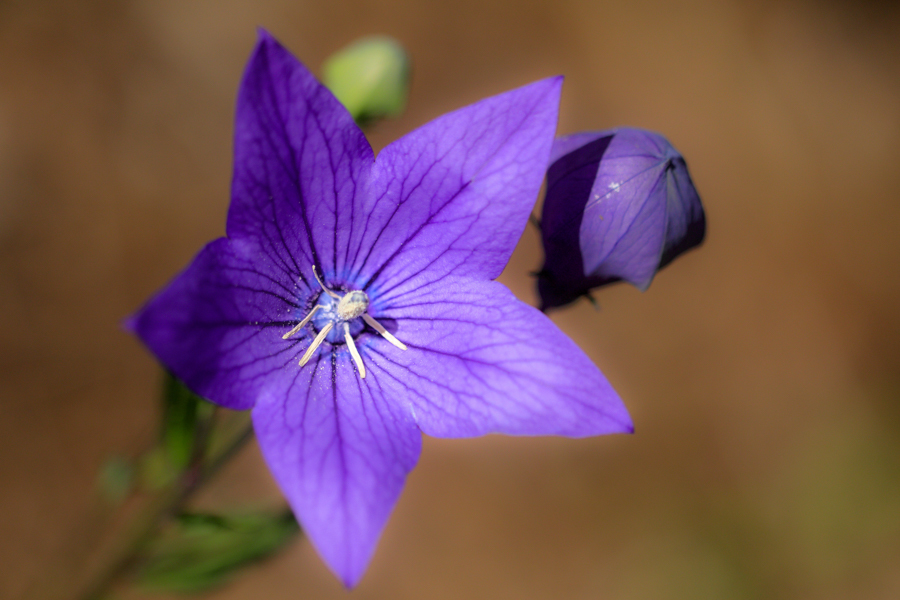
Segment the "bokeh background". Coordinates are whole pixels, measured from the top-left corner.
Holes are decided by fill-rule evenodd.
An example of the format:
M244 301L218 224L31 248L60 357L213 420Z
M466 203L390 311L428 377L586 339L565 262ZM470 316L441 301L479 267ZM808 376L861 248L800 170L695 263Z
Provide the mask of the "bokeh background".
M236 87L259 26L266 26L316 72L325 57L364 33L387 33L400 39L414 58L414 75L408 113L370 131L375 149L441 113L547 75L566 74L559 132L633 125L662 131L685 155L708 212L707 244L667 268L644 295L623 285L600 292L600 313L584 302L552 316L605 371L633 413L637 434L584 440L491 438L451 441L426 439L421 463L413 473L355 598L892 599L900 597L900 92L900 14L896 4L846 0L418 1L137 0L5 0L0 3L0 566L0 598L18 598L37 582L64 576L54 562L77 552L95 497L95 474L109 455L138 453L156 436L158 366L118 323L181 268L206 241L222 234L229 195L232 123ZM302 538L272 560L251 568L209 599L349 597ZM250 446L196 501L205 507L279 506L280 498L255 448ZM535 302L529 273L542 261L537 236L528 230L502 280L522 299Z

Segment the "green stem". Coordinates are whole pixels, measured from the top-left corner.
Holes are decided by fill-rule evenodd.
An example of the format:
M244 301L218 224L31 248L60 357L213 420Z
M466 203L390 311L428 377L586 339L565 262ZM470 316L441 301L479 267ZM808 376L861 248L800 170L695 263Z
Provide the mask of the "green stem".
M180 513L186 502L197 489L209 479L253 438L252 424L245 424L237 432L229 437L218 451L205 460L204 452L196 453L191 464L175 482L154 495L149 501L147 506L132 523L111 554L113 558L75 597L79 600L100 600L110 589L132 566L166 520Z

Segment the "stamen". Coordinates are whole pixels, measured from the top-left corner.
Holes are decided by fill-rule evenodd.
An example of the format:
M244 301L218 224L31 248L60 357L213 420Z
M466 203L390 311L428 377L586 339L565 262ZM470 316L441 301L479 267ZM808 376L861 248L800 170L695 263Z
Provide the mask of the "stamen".
M353 359L356 365L360 375L360 378L364 379L366 375L365 368L361 357L356 347L354 340L350 333L349 323L345 322L344 325L344 337Z
M312 265L312 269L315 277L317 281L324 291L333 298L340 300L342 296L328 289L324 284L319 276L317 271L315 265Z
M313 308L302 321L301 321L290 331L283 335L283 339L287 339L296 333L306 325L311 319L315 313L319 309L323 307L321 305L317 305L313 307Z
M317 335L310 346L299 361L299 366L303 366L306 364L313 353L319 346L334 326L334 322L329 322Z
M402 350L406 350L407 346L401 342L389 332L369 314L365 313L361 315L364 320L388 341Z

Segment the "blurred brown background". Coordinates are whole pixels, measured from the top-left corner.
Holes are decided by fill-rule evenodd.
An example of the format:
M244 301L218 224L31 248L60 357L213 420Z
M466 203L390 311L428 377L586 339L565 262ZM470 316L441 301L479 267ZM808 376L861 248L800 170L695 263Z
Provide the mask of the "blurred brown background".
M159 368L117 323L184 266L204 242L223 233L230 178L232 116L236 87L259 25L268 28L316 72L324 57L362 34L387 32L401 40L413 55L414 75L409 110L402 119L377 125L370 137L376 148L448 110L542 77L565 73L560 133L628 125L660 130L685 154L708 211L708 243L662 272L645 295L624 286L600 293L601 313L584 303L553 316L602 367L628 404L638 427L636 435L580 440L491 438L451 441L429 439L365 576L355 598L894 599L900 596L900 13L895 5L870 2L713 0L388 2L204 0L7 0L0 2L0 563L0 598L17 598L36 580L55 577L49 565L71 549L94 499L94 476L107 455L137 452L155 436ZM210 598L345 598L345 592L303 539L273 560L251 569ZM280 497L253 447L220 476L198 501L213 506L274 506ZM534 302L528 271L541 263L537 237L529 230L503 279L521 298Z

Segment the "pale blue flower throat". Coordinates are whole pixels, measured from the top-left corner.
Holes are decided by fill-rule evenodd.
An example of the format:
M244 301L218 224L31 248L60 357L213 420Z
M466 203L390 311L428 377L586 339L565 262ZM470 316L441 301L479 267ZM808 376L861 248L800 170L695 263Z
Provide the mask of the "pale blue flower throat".
M388 341L404 351L408 348L366 312L370 303L368 296L364 291L354 290L342 295L326 288L313 265L313 272L325 295L320 296L319 301L297 325L284 335L282 339L287 339L299 331L311 321L318 311L315 325L321 325L316 336L299 361L301 367L305 365L313 354L334 328L343 328L344 338L361 378L365 378L366 373L365 368L350 331L351 322L360 317Z

